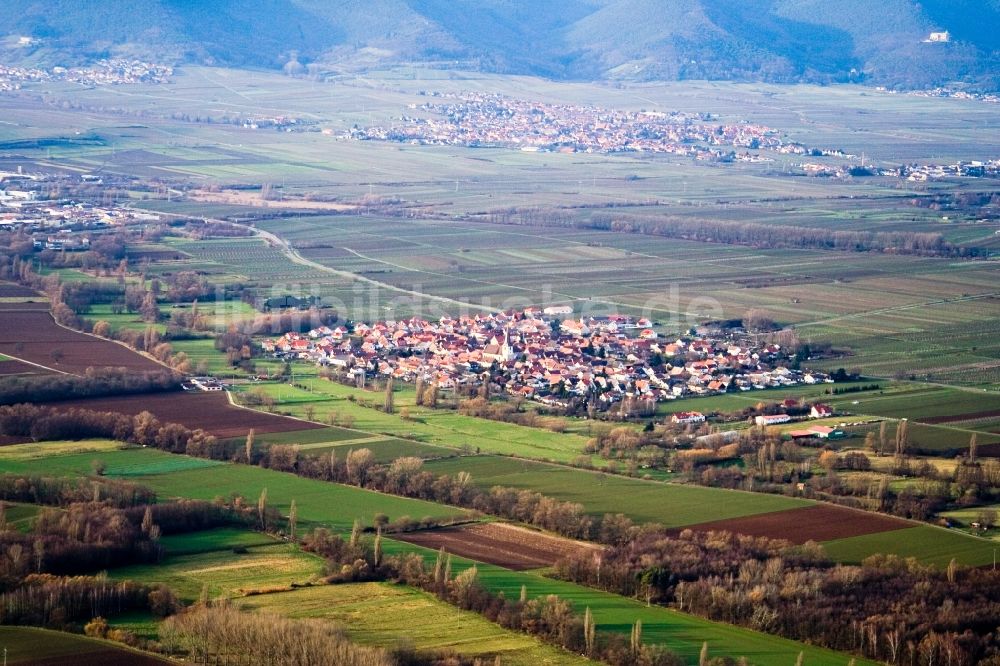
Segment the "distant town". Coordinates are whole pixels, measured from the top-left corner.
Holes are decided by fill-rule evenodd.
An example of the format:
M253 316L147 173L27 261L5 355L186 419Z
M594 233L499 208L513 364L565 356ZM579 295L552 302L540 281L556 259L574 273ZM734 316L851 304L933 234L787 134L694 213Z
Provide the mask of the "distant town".
M424 93L435 101L410 106L420 115L404 115L389 127L352 128L344 135L352 139L391 141L424 145L455 145L469 147L501 147L516 148L526 152L661 153L688 156L698 159L718 159L736 151L744 151L739 159L754 159L749 150L768 149L783 153L805 154L808 150L802 145L783 141L776 130L765 126L747 123L723 124L711 114L649 111L621 111L583 105L558 105L511 98L497 94L473 93L454 94Z
M173 75L173 68L165 65L135 60L117 58L99 61L86 67L54 67L50 69L27 68L0 65L0 92L18 91L24 83L64 81L88 85L114 85L144 83L166 83Z
M447 390L462 387L495 386L507 394L562 408L586 405L588 410L606 411L615 407L626 417L652 413L657 403L690 397L804 384L833 383L830 375L801 370L781 345L765 342L743 330L701 329L677 338L659 336L650 320L627 315L575 318L570 306L553 306L548 308L441 319L435 322L418 319L315 328L307 333L290 333L263 342L264 351L279 358L307 360L357 377L378 376L431 385Z
M421 145L509 148L526 152L598 153L603 154L628 153L664 154L687 157L701 161L767 163L776 160L767 154L842 159L843 163L805 161L798 164L796 172L807 176L845 178L872 176L902 178L914 183L949 177L1000 178L1000 160L965 161L946 164L927 163L888 167L866 164L864 157L839 150L810 147L786 138L774 128L748 122L724 123L711 113L612 110L593 106L550 104L485 93L423 93L434 101L409 106L412 113L401 116L388 126L353 127L339 136L358 141L383 141ZM927 94L971 99L980 97L941 90Z

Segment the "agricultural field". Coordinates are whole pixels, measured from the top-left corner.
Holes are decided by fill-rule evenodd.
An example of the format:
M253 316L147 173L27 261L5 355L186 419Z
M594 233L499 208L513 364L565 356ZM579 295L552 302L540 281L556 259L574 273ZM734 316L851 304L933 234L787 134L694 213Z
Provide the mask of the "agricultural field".
M985 531L980 528L972 528L972 522L979 522L981 513L991 511L1000 513L1000 504L995 504L977 507L963 508L942 512L940 516L946 519L956 526L970 530L975 535L989 538L995 541L1000 540L1000 533L995 526Z
M13 666L22 665L67 666L164 666L173 662L169 660L128 648L119 643L90 638L75 634L27 627L0 626L0 645L4 648L7 663Z
M470 473L473 483L486 489L495 485L533 490L557 499L582 504L587 512L596 515L607 513L624 513L637 522L654 522L670 527L683 527L711 521L744 517L811 506L811 501L779 496L639 480L621 476L495 456L471 456L448 460L428 462L424 468L438 474L455 474L461 471Z
M703 643L708 642L711 655L747 656L751 663L762 664L794 663L799 652L804 652L805 663L826 666L843 666L849 660L845 655L748 630L706 620L687 614L656 606L648 607L640 601L549 578L534 572L517 572L491 564L479 563L460 557L453 557L453 571L457 573L476 565L482 585L495 593L503 592L507 598L518 598L523 585L529 598L543 597L553 594L571 602L577 613L589 607L593 613L599 630L627 634L636 620L642 620L644 641L666 645L690 664L697 664ZM417 552L432 564L437 552L393 540L384 540L385 553ZM872 665L867 660L857 659L856 664Z
M322 428L321 425L259 411L243 409L230 404L225 392L197 392L177 392L69 400L51 404L62 409L76 408L98 411L112 411L133 416L147 410L163 422L176 422L192 429L200 428L220 438L245 437L250 429L260 432L277 432L304 431Z
M992 561L992 547L989 542L964 534L877 514L856 511L789 497L640 480L526 461L489 456L477 456L430 462L424 467L436 473L470 472L474 484L486 488L496 485L535 490L553 498L579 503L590 514L622 513L638 523L657 523L673 529L725 529L742 533L801 542L813 540L829 546L828 555L836 561L855 562L879 552L904 554L930 564L946 565L953 556L962 564L981 565ZM886 536L915 534L920 538L909 546Z
M828 555L835 560L848 563L858 563L874 553L891 554L906 558L912 557L922 562L944 567L954 558L959 564L971 566L986 566L994 561L997 542L968 535L964 532L927 525L922 525L901 530L896 530L830 541L823 544Z
M799 544L810 542L826 542L841 538L880 533L913 527L914 523L886 515L825 504L817 504L801 508L696 524L686 528L701 531L725 531L777 539L783 539Z
M410 440L446 448L514 455L564 462L570 462L581 456L588 438L571 432L564 433L464 416L451 410L419 408L413 404L413 391L402 391L396 404L396 414L388 414L381 410L381 393L363 391L318 378L305 378L295 381L309 390L291 386L261 383L258 387L276 399L278 410L302 417L310 407L318 420L328 421L332 418L342 422L348 418L352 429ZM410 413L409 418L404 418L402 412L405 407Z
M560 559L577 553L590 551L599 552L602 548L589 543L576 541L505 523L489 522L433 529L398 535L399 540L433 549L443 548L449 553L515 570L528 570L553 566Z
M480 577L487 588L510 596L519 594L523 584L531 596L557 594L573 602L578 611L590 606L601 629L626 633L637 618L644 622L644 640L666 644L695 664L703 641L708 641L715 654L744 655L759 663L793 661L800 650L812 664L843 666L844 656L770 636L704 620L663 608L648 608L637 601L559 581L530 572L520 572L480 562ZM127 477L155 489L162 500L172 497L208 499L240 489L252 497L267 487L269 504L286 513L291 499L296 499L301 528L325 525L342 532L349 530L355 517L367 521L378 511L393 517L427 515L440 518L459 517L461 512L442 506L306 479L264 469L228 464ZM269 585L285 587L309 578L308 564L286 544L254 546L246 541L257 538L229 530L213 534L187 535L168 540L178 554L167 559L172 567L149 566L115 569L113 575L120 578L166 579L182 588L185 597L196 596L206 583L214 594L224 594L226 590L243 591ZM72 454L30 461L30 469L22 460L14 472L72 475L87 475L92 455ZM110 477L116 465L126 468L159 467L165 454L147 449L136 449L108 454ZM386 554L414 551L431 560L437 551L389 538L382 541ZM247 549L246 570L243 575L230 543ZM455 574L474 564L472 560L455 557ZM9 464L0 457L0 471L8 471Z
M45 474L61 476L85 476L91 474L91 463L97 457L106 464L106 476L121 477L152 488L161 499L179 497L208 500L239 493L254 501L265 487L268 492L268 503L286 514L292 500L296 500L300 525L305 526L323 525L343 531L350 530L356 518L369 525L376 514L384 513L394 519L406 516L416 519L427 517L445 520L465 516L464 510L433 503L388 495L348 486L307 479L263 468L231 464L165 453L151 449L140 448L104 453L99 456L87 453L81 454L58 455L43 459L7 461L0 447L0 471L29 474ZM337 516L333 522L329 520L331 515Z
M123 367L133 372L162 370L163 366L148 358L139 354L120 344L67 329L55 323L46 306L44 310L33 308L2 308L3 325L0 329L0 351L7 356L36 364L56 373L83 374L88 367Z
M544 644L531 637L506 630L474 613L457 609L438 600L431 595L412 588L386 583L357 583L331 586L321 586L256 596L240 602L243 609L264 611L294 618L321 618L346 628L351 639L359 643L390 647L409 645L421 652L453 652L472 659L480 658L489 663L498 655L503 664L513 666L565 666L592 663L583 658Z
M273 539L259 533L225 529L167 537L164 543L167 550L167 556L159 563L115 568L109 572L112 577L122 580L139 580L149 583L162 583L168 585L187 603L195 601L206 587L211 598L232 598L267 590L284 589L319 578L323 571L324 563L320 558L302 551L295 545Z

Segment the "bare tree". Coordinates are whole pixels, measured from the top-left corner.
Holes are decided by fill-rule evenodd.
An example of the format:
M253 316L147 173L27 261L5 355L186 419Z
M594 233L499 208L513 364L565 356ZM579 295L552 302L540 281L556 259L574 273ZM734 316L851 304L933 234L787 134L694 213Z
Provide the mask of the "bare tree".
M259 522L262 530L266 531L267 527L266 520L267 498L267 488L264 486L259 496L257 505Z
M255 430L251 428L248 432L245 443L245 449L244 451L247 464L252 464L253 460L253 453L255 438Z
M384 401L383 410L388 414L394 414L394 382L393 377L390 376L386 382Z
M297 507L296 502L293 498L290 505L288 518L290 538L294 541L296 537L297 519Z

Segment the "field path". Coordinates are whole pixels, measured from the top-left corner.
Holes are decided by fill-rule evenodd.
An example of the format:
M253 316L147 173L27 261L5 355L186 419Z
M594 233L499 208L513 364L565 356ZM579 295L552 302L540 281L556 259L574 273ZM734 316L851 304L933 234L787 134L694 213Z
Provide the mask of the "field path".
M304 257L293 248L288 241L270 232L248 226L244 227L251 230L257 235L277 247L294 263L351 280L363 282L378 287L420 298L457 305L464 308L477 309L491 314L495 309L459 300L403 288L379 281L347 271L335 269Z
M346 246L342 246L342 249L356 256L356 257L409 272L447 278L452 280L461 281L519 291L546 296L556 296L571 302L584 302L599 303L616 307L623 307L634 308L635 306L623 302L591 298L583 298L565 293L542 289L518 286L461 276L414 268L362 254ZM653 308L649 306L648 311L670 314L682 315L686 313L663 307ZM492 309L458 301L454 301L467 306L478 307L483 310L492 311ZM427 295L431 298L442 300L453 300ZM347 274L367 280L352 273ZM318 265L311 261L310 265ZM392 289L401 290L397 286Z

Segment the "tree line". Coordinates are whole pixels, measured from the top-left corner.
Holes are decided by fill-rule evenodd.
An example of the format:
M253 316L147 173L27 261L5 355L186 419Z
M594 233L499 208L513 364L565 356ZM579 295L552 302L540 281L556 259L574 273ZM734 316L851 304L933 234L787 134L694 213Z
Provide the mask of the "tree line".
M44 402L90 398L127 394L146 394L179 390L181 386L181 376L167 369L137 373L121 368L88 368L83 376L70 375L10 376L0 378L0 405L10 405L22 402Z
M491 223L525 226L570 228L640 234L683 240L741 245L759 248L817 249L850 252L873 252L925 256L966 257L979 256L980 250L948 243L940 233L921 232L838 230L763 223L680 217L667 215L655 216L624 213L596 213L586 216L562 211L537 208L509 208L493 211L482 219Z

